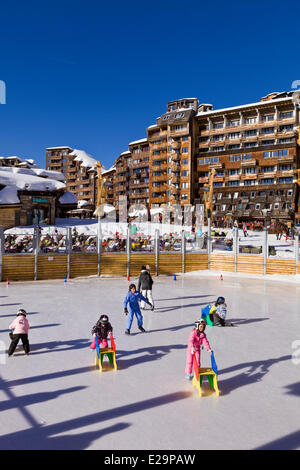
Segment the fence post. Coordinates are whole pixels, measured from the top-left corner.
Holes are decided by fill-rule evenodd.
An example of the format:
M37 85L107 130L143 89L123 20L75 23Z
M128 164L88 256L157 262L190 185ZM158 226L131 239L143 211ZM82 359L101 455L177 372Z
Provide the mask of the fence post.
M97 276L100 277L101 273L101 254L102 240L101 221L100 217L98 217L97 237Z
M208 263L208 270L210 270L210 264L211 246L211 220L212 219L208 218L208 230L207 241L207 245Z
M3 227L0 227L0 282L2 281L3 263L4 245L4 231Z
M127 229L127 247L126 245L127 253L127 278L129 278L130 274L130 258L131 246L131 242L129 226L128 224Z
M67 229L66 240L67 258L67 279L70 279L71 275L71 261L72 243L72 231L71 227L68 227Z
M295 236L294 244L295 256L296 270L296 274L298 274L298 270L299 256L299 236L298 232Z
M263 246L264 264L264 274L265 276L267 271L267 267L268 249L268 234L267 229L265 226L264 228L263 242Z
M185 236L185 232L186 231L182 230L181 239L181 245L182 263L182 274L186 273L185 272L185 255L186 251Z
M155 270L156 276L158 276L158 272L159 254L159 248L160 244L159 243L159 231L157 228L155 231Z
M234 253L234 272L237 272L237 266L238 248L239 239L238 234L238 230L234 230L234 236L233 240L234 246L233 245Z
M37 280L38 278L38 257L40 245L40 230L39 226L35 226L34 229L34 253L35 257L34 262L34 280Z

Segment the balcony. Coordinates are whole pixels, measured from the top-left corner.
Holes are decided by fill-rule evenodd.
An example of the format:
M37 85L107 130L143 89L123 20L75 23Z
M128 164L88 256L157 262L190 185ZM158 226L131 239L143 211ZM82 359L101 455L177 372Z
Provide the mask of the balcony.
M166 160L167 158L167 153L162 153L159 155L152 155L152 160L155 161L159 161Z
M135 163L131 162L131 165L130 163L129 168L134 169L142 168L146 168L149 167L149 161L141 161L143 162Z
M158 182L161 181L167 181L167 174L162 174L164 175L156 176L152 175L152 181Z

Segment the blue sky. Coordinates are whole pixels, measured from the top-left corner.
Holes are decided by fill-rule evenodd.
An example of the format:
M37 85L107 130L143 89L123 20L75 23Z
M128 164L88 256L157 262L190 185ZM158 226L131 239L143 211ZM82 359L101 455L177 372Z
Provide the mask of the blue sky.
M146 137L146 127L155 123L156 118L165 111L167 102L181 97L198 97L201 102L213 104L215 108L238 105L258 100L268 92L289 90L293 80L300 79L299 4L289 1L216 1L212 2L165 0L115 2L89 1L32 1L1 4L0 53L0 79L6 83L6 105L0 105L0 155L16 155L34 158L41 166L45 167L45 147L66 145L85 150L109 168L117 156L128 148L128 142Z

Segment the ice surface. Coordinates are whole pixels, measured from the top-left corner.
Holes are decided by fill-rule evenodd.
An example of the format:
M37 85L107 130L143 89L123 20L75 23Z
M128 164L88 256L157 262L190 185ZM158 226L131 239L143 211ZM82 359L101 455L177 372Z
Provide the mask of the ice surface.
M44 281L16 283L0 286L0 344L9 346L8 327L20 307L29 311L31 354L27 358L20 347L12 358L0 353L1 370L0 409L0 449L217 449L293 448L300 449L299 362L295 345L300 349L299 312L300 286L296 283L278 282L223 273L223 282L211 274L202 276L168 277L154 278L153 292L156 310L143 312L146 334L139 333L134 319L131 337L124 335L126 318L123 313L122 302L127 292L129 281L122 279L78 279L70 281ZM207 328L207 337L214 351L219 371L219 398L204 384L204 396L200 399L195 388L184 377L185 360L187 340L195 319L199 318L203 306L220 296L225 296L228 306L228 316L237 326L233 328ZM108 314L113 325L116 345L118 370L99 372L94 366L94 354L89 350L91 328L102 313ZM202 366L210 366L209 354L205 350L201 352Z

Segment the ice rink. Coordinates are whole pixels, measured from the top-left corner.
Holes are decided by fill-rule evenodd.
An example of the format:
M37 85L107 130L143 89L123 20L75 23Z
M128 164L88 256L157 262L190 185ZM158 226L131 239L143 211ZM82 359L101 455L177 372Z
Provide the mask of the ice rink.
M1 388L0 393L0 449L149 449L300 449L300 322L299 318L300 286L296 283L223 275L223 282L217 274L208 276L164 277L154 278L153 292L156 310L143 312L146 333L140 333L134 320L131 337L124 335L126 320L123 310L123 301L130 283L124 279L78 279L67 282L59 281L44 281L1 284L0 291ZM214 352L219 371L218 381L220 396L216 396L206 381L202 398L184 375L187 341L195 320L201 316L201 308L216 299L220 294L226 298L228 309L227 318L237 324L235 328L206 327L207 337ZM102 313L107 313L113 326L117 352L118 371L105 370L101 373L94 366L95 354L89 350L92 327ZM20 307L26 309L31 327L29 335L31 350L29 357L24 355L21 343L13 357L8 358L3 349L9 346L8 327ZM210 355L204 350L201 354L201 366L210 366Z

